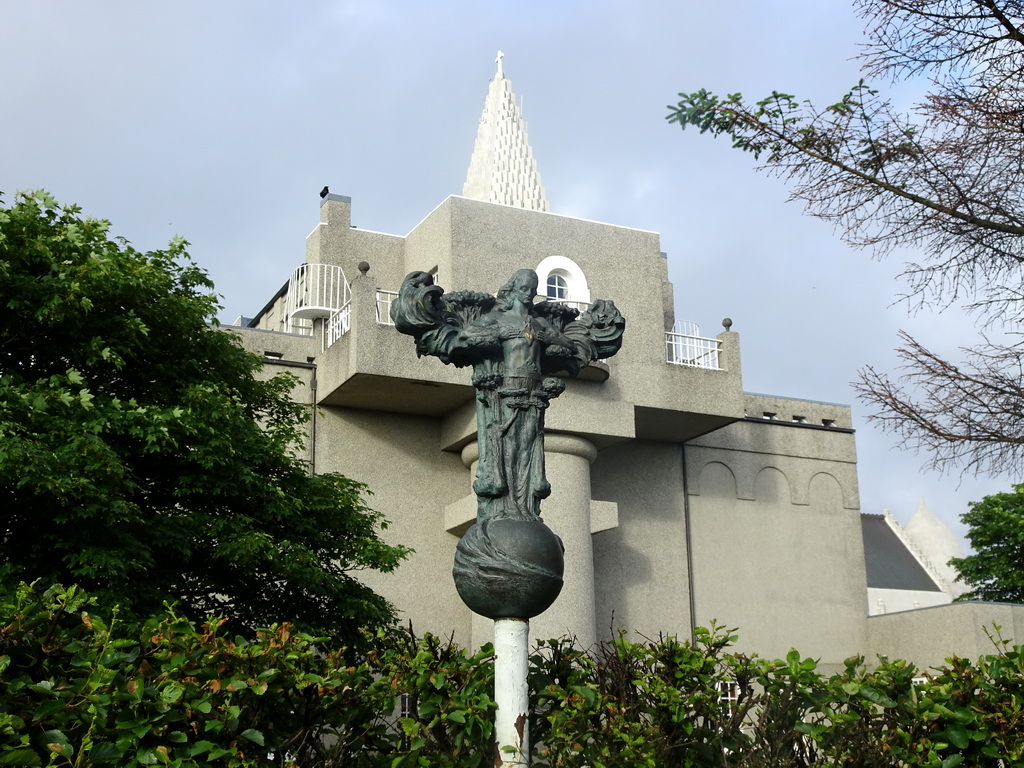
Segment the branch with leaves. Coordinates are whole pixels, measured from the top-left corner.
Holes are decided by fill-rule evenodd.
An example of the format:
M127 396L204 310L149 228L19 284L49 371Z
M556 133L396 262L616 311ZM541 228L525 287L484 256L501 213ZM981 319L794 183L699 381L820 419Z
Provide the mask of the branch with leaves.
M809 213L832 223L846 242L883 256L899 247L921 256L905 264L906 299L913 307L962 305L989 327L1012 327L1024 318L1024 80L1024 4L1016 0L856 0L855 7L866 23L867 40L862 58L867 77L901 79L926 76L930 87L920 103L902 112L863 79L833 104L821 107L779 91L752 103L737 93L719 97L704 90L681 94L666 118L673 124L732 139L733 146L762 160L762 169L778 175L791 184L791 199L803 201ZM904 376L895 380L869 367L855 386L865 401L877 408L873 419L900 436L905 446L927 450L933 468L995 473L1019 469L1024 462L1021 434L1021 347L1015 343L995 344L984 337L975 348L964 351L966 363L955 365L904 334L899 353L905 364Z

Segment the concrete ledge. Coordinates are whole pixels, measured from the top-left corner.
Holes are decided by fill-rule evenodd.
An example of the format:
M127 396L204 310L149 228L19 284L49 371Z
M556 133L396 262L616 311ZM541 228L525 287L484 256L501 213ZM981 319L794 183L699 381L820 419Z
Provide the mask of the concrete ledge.
M1010 641L1011 645L1024 642L1024 605L1008 603L960 602L895 613L872 616L867 619L869 662L878 656L911 661L922 668L942 667L946 659L954 656L975 660L984 655L995 653L996 649L988 635L998 625L1003 639Z
M464 533L476 521L477 507L477 495L471 494L447 506L444 511L445 518L445 528L448 532L461 538Z
M590 528L592 534L617 528L619 524L618 509L618 504L614 502L591 500L590 505Z

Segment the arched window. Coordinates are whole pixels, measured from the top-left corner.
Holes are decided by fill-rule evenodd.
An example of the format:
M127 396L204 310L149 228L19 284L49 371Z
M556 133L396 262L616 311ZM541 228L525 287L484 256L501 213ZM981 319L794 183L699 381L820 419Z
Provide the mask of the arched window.
M557 271L552 271L548 276L546 282L546 295L549 300L561 301L569 298L569 286L564 276Z
M547 300L568 303L582 310L590 304L590 292L585 275L578 265L569 258L558 255L545 257L536 268L542 291Z

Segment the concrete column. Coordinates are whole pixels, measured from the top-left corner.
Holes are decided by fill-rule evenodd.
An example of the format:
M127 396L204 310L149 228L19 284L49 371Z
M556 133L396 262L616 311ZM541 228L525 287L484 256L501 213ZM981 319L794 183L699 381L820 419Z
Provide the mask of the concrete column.
M471 612L470 635L471 648L475 650L494 640L494 621L475 613ZM472 441L465 446L460 454L464 464L470 471L470 488L472 494L472 484L477 472L479 457L478 441Z
M547 433L545 437L545 471L553 493L540 504L544 523L562 539L565 549L564 586L557 600L546 612L531 620L531 632L533 640L546 639L567 634L574 635L585 649L596 642L596 610L595 606L593 552L590 513L591 492L590 465L597 455L595 446L585 439L569 435Z

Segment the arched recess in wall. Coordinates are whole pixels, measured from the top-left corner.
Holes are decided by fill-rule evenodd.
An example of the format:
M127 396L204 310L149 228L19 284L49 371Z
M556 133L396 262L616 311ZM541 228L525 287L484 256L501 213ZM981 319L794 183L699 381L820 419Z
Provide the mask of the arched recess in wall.
M792 504L792 495L789 480L783 472L774 467L763 467L756 477L754 493L755 499L758 503L769 504L788 505Z
M731 469L721 462L711 461L704 465L700 472L697 488L699 495L706 497L733 499L737 499L737 482Z
M580 267L572 260L563 256L556 255L546 257L534 268L538 275L539 283L538 293L549 300L579 304L589 304L591 300L589 288L585 275Z
M846 505L843 490L837 478L828 473L820 472L812 477L809 484L809 502L812 509L824 513L841 512Z

